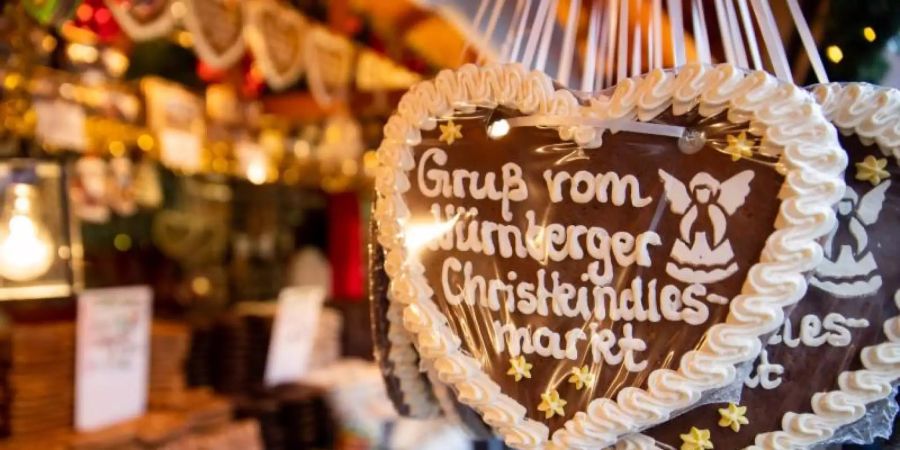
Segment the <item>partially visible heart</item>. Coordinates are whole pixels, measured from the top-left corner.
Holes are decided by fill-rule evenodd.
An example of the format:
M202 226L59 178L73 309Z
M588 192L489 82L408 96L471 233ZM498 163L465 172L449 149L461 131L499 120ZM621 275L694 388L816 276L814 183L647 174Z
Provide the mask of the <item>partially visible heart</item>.
M593 448L614 443L619 436L666 420L672 411L692 406L703 392L732 383L736 364L754 359L760 348L759 337L780 326L784 309L798 300L806 285L801 273L814 267L822 255L816 240L828 232L835 218L830 207L842 194L843 185L837 175L847 163L836 144L836 135L807 94L762 72L746 74L724 64L712 69L690 65L673 74L659 71L621 83L612 93L583 106L570 92L554 89L548 76L516 66L465 67L412 87L387 125L379 154L376 215L394 300L404 305L404 324L416 337L419 351L464 403L474 407L515 448L545 448L552 443L563 448ZM681 135L686 131L704 145L699 150L666 135ZM554 123L555 127L519 127L516 123ZM604 135L604 129L644 130Z
M244 3L244 12L246 19L244 30L244 36L259 65L264 77L272 89L282 89L297 81L303 72L304 67L303 48L309 26L306 20L292 8L283 6L273 1L253 1Z
M242 35L243 15L239 0L182 0L186 8L186 12L184 20L185 26L192 34L195 48L200 59L213 68L225 69L231 66L243 56L245 47Z

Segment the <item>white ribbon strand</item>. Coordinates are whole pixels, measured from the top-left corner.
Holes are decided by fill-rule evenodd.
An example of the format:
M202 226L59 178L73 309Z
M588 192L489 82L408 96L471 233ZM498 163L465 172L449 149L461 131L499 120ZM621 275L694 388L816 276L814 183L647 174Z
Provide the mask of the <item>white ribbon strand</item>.
M751 4L757 19L766 49L773 67L776 77L787 82L792 82L792 77L791 72L774 18L770 9L767 1L759 0L751 0Z
M560 60L557 75L557 80L565 86L569 86L569 80L575 56L575 39L578 26L578 19L581 6L581 0L570 0L569 7Z
M807 22L798 4L797 0L786 0L792 17L817 79L820 84L828 83L829 81L813 37Z
M622 131L676 138L681 138L685 132L685 127L624 119L606 120L584 117L559 116L547 115L533 115L506 119L510 127L537 126L546 126L550 127L561 126L588 126L616 132Z

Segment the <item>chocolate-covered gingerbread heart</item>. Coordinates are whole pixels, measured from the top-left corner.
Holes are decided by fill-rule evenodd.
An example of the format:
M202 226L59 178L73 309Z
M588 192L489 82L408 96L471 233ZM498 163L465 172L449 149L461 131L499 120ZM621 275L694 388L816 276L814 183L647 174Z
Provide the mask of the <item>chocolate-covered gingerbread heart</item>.
M185 26L192 34L195 48L200 59L210 66L219 69L226 69L239 60L244 53L245 47L242 35L243 17L241 5L238 0L183 0L186 11L184 22Z
M816 266L823 252L815 240L827 234L835 220L830 206L841 197L843 184L837 175L847 162L837 145L836 134L807 93L760 72L745 73L725 64L712 69L690 64L676 74L658 71L622 83L612 92L583 103L568 91L555 89L547 75L511 66L463 67L412 87L385 128L385 139L379 149L376 216L393 300L404 305L404 326L415 335L419 352L466 405L472 406L514 448L543 448L553 443L564 448L594 448L615 443L619 436L665 421L673 411L691 407L703 393L735 381L735 365L755 359L760 349L759 337L775 330L782 322L784 309L798 300L806 287L802 273Z
M719 447L782 449L804 448L833 438L840 427L859 420L870 404L894 394L892 386L900 377L900 318L898 314L900 268L896 261L900 243L893 234L900 223L900 169L894 160L900 146L900 91L852 82L847 85L832 84L815 87L814 92L826 115L843 132L840 141L850 160L845 176L847 188L837 207L837 225L824 241L825 259L813 272L806 295L779 332L772 336L749 377L739 405L718 404L701 407L644 433L663 443L676 446L699 437ZM891 428L892 417L878 417L879 427L867 423L867 428Z

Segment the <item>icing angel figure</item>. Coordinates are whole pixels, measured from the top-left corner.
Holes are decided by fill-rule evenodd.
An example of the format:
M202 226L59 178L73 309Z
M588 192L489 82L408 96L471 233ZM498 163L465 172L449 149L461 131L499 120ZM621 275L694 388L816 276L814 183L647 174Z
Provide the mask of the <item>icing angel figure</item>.
M672 277L686 283L714 283L725 279L737 271L739 266L733 261L734 254L730 241L726 238L727 218L743 205L750 190L750 183L754 176L754 172L746 170L721 183L706 172L700 172L693 177L688 186L660 168L659 173L664 183L665 194L672 212L682 216L679 226L679 235L670 253L673 260L666 265L666 272Z
M882 286L882 278L878 273L878 268L872 253L869 249L867 228L877 221L885 199L885 194L891 183L885 180L860 198L856 191L848 186L842 199L837 206L838 223L834 230L829 234L824 245L825 260L816 269L811 279L811 284L838 297L855 297L872 294Z
M108 204L108 186L107 182L108 172L107 163L101 158L93 156L86 156L77 160L74 166L74 175L71 182L70 195L75 215L85 222L98 223L104 223L109 221L110 211Z

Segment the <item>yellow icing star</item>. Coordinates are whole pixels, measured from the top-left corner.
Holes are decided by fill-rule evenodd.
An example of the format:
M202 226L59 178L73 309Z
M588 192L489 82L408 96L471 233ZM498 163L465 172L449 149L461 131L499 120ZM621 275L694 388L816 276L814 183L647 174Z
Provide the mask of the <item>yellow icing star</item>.
M545 418L548 419L556 415L565 416L564 407L567 403L567 400L561 399L557 390L552 390L541 394L542 401L538 407L539 411L545 412Z
M572 368L570 377L568 378L568 382L575 384L577 390L581 390L584 386L592 387L595 381L595 376L590 371L588 366L585 365L580 368Z
M748 158L752 156L753 141L747 138L746 133L743 131L736 136L732 135L726 135L727 145L724 152L731 155L732 161L737 161L742 158Z
M857 180L868 181L873 185L877 185L884 179L890 176L889 172L885 169L888 163L887 158L877 158L871 155L869 155L861 162L855 164L857 169L856 178Z
M439 125L441 132L440 141L445 142L449 145L452 145L456 139L462 139L463 136L461 132L462 125L458 125L454 123L452 119L448 121L446 125L443 124Z
M533 366L532 364L527 362L524 357L520 355L519 357L515 358L510 358L510 368L506 374L514 376L516 382L519 382L523 377L530 379L531 375L530 371Z
M679 450L706 450L714 448L713 444L710 439L710 431L706 429L698 429L695 427L691 427L690 433L679 435L683 442Z
M729 427L735 432L739 432L741 425L745 425L749 423L747 417L745 416L747 408L746 406L739 406L734 403L729 403L728 407L718 409L721 416L718 425L722 427Z

